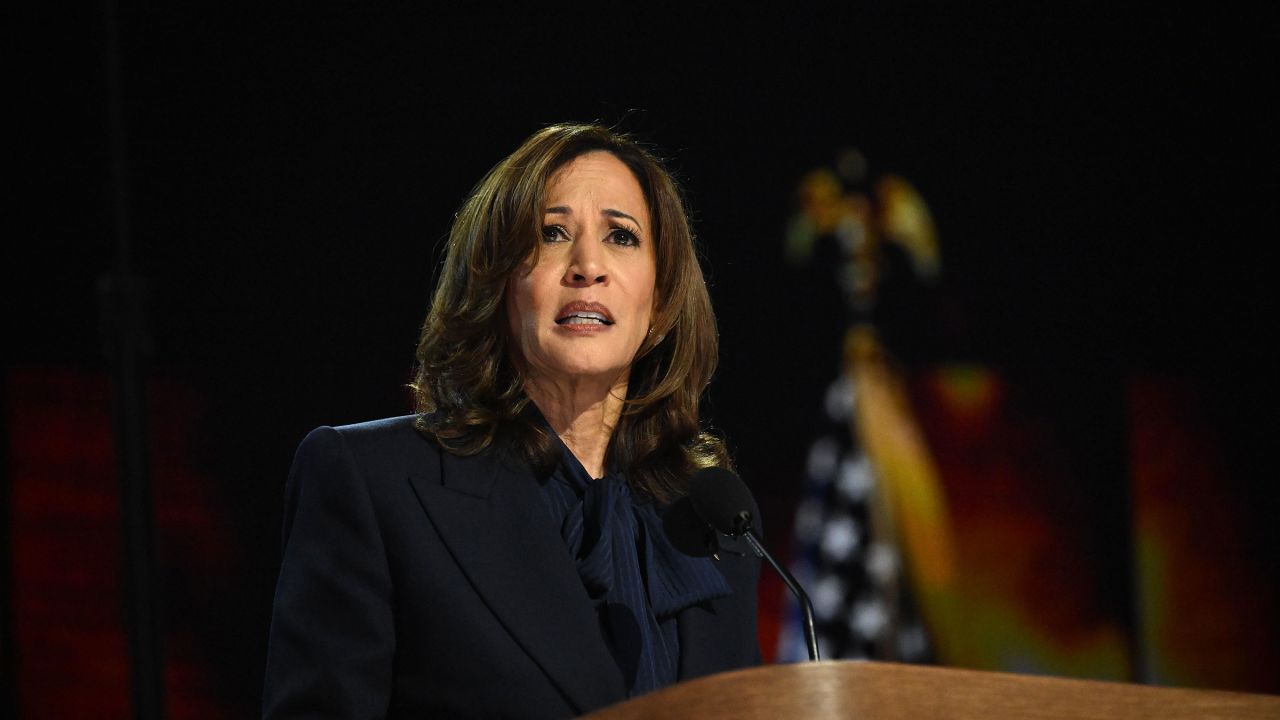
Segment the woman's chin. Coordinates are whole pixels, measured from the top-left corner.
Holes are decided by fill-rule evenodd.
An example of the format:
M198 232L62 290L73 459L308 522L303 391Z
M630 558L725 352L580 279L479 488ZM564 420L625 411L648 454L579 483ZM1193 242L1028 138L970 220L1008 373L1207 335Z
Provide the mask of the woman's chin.
M609 388L620 383L625 383L629 374L629 365L588 359L577 358L555 363L548 363L538 375L539 380L557 385L585 385L597 384L604 388Z

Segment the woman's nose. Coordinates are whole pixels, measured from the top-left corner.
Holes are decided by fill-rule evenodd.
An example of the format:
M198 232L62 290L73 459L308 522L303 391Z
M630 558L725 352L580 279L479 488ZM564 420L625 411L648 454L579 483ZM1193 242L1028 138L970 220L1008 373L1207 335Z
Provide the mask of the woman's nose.
M565 284L575 287L586 287L594 284L607 283L608 275L599 245L590 241L574 241L569 264L564 277Z

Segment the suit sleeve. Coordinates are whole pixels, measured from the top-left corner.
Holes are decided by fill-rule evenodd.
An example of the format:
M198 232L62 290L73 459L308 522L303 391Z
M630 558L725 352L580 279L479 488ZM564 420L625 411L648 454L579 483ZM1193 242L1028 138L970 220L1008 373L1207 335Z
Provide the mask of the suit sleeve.
M273 606L263 704L264 718L381 718L387 715L395 640L390 573L369 488L340 432L326 426L311 432L298 448L286 487L282 564Z
M742 666L757 666L764 663L759 642L759 610L758 605L759 583L762 561L754 552L743 538L737 538L733 540L734 552L739 559L737 580L740 584L735 586L735 593L740 595L743 621L743 636L745 640L745 649L739 661ZM762 521L757 501L751 497L751 508L755 533L763 543Z
M754 625L750 643L750 664L756 666L763 664L763 659L758 637L759 621L759 609L758 605L759 591L759 583L762 559L751 552L752 570L750 577L749 593L753 596L750 603L751 609L751 616L754 621ZM755 530L762 543L764 539L763 522L758 505L754 497L751 498Z

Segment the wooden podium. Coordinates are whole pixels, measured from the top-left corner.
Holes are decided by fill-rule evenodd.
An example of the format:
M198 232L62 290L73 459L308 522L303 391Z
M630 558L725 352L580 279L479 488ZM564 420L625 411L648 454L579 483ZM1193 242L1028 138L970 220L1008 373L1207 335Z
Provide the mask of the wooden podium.
M695 679L586 715L594 720L632 720L644 718L728 718L759 719L826 718L884 720L945 718L951 720L1011 720L1017 718L1040 720L1092 719L1105 720L1148 718L1152 720L1263 719L1280 720L1280 696L1157 687L1122 683L1068 679L876 662L831 661L751 668Z

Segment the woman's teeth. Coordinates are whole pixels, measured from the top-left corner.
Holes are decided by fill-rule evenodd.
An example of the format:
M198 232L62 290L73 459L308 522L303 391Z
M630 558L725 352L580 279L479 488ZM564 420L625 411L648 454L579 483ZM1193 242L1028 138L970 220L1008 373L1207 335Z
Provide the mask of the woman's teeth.
M573 324L597 324L612 325L613 323L606 319L602 314L596 313L576 313L567 316L556 321L560 325Z

